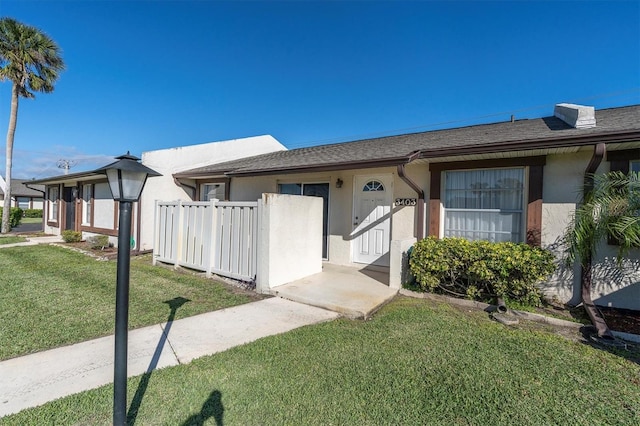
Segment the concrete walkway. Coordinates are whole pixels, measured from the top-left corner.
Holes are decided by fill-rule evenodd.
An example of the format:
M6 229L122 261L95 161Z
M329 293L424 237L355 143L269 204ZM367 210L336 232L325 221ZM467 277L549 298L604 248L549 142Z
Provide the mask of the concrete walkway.
M128 376L136 376L160 368L187 363L196 358L220 352L261 338L286 332L299 327L335 319L343 315L353 318L369 318L373 313L397 294L397 290L388 288L388 273L324 263L322 272L289 284L278 287L271 292L277 297L130 331L128 353ZM113 382L114 335L0 362L0 417L66 396L105 385ZM60 236L30 237L28 242L0 246L7 247L62 242Z
M43 236L41 237L24 237L28 240L26 242L7 244L0 244L0 249L5 248L21 246L30 246L40 244L59 243L63 242L62 237L60 236ZM13 234L6 234L6 236L19 236L21 235Z
M324 263L322 272L273 289L272 294L291 300L335 311L354 319L368 319L375 311L395 297L399 290L388 287L388 272Z
M332 320L340 316L338 313L279 298L271 298L260 301L135 330L129 331L128 366L128 376L135 376L164 367L187 363L196 358L215 353L268 336L279 334L307 325ZM113 382L114 337L110 336L0 362L0 417L14 413L26 408L34 407L64 396L99 387Z

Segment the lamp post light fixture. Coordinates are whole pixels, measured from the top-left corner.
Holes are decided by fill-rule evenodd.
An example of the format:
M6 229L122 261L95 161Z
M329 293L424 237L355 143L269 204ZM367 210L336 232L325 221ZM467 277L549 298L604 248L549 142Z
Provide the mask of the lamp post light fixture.
M130 262L130 245L132 214L132 203L139 199L148 176L160 176L160 174L138 162L139 158L130 155L128 151L127 154L115 158L117 161L95 171L106 174L114 201L119 201L118 243L115 323L114 385L113 425L126 425L126 399L128 324Z

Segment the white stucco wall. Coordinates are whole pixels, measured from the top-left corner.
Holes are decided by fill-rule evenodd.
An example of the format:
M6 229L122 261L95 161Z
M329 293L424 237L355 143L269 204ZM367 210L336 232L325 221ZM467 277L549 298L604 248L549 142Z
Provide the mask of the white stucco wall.
M259 219L260 232L258 258L257 291L267 293L273 288L322 271L322 222L323 202L322 198L267 193L262 195L261 217Z
M162 174L162 176L154 177L147 180L141 199L141 250L148 250L153 248L153 242L154 210L155 200L169 201L178 200L194 200L194 195L192 191L176 184L172 175L178 172L208 165L271 152L286 150L284 146L270 135L259 136L187 146L144 152L142 156L142 163L148 167ZM260 198L260 194L246 199L253 200Z
M232 177L230 196L232 201L245 201L258 198L265 192L277 192L279 183L329 183L328 254L328 261L335 264L358 266L362 267L367 265L352 263L351 234L353 227L353 189L354 176L361 175L393 175L393 195L392 202L397 198L417 198L417 194L397 175L396 167L381 168L293 174L253 177ZM415 238L416 224L414 218L415 207L396 206L392 204L391 240L403 240ZM411 164L406 167L406 175L427 190L429 183L428 169L425 164ZM336 182L339 177L343 182L342 188L336 188Z
M114 230L115 201L114 201L107 182L95 184L94 191L94 206L93 204L94 227Z
M562 258L563 247L561 243L561 239L574 214L577 203L580 199L584 173L593 153L593 148L588 148L577 153L560 155L549 155L544 170L542 232L542 246L552 250L558 258L558 270L550 280L542 285L544 292L551 297L555 297L562 302L579 303L579 267L565 267ZM638 250L632 251L620 268L614 258L618 248L602 242L595 260L593 280L592 297L595 303L601 306L609 306L628 309L640 309L640 254ZM603 160L596 173L603 173L609 171L609 163Z
M43 199L34 199L32 202L32 208L35 209L43 209L44 207L44 203Z

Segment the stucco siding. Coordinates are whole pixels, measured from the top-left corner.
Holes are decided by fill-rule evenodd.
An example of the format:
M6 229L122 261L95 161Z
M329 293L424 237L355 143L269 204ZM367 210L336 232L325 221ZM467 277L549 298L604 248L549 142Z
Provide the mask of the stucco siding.
M558 261L558 270L548 282L541 284L546 294L566 303L579 303L579 267L565 267L563 260L563 247L561 239L575 212L577 204L580 199L585 170L592 156L592 150L584 150L578 153L563 155L548 155L544 173L543 210L542 246L553 251ZM630 309L640 309L640 269L638 263L640 253L636 250L631 252L628 259L619 267L614 259L617 247L611 246L604 242L600 245L595 261L594 277L592 295L594 302L599 305ZM596 173L603 173L609 171L609 164L603 160Z
M142 156L142 163L161 174L161 176L149 178L146 183L141 199L141 249L145 250L153 248L153 237L155 201L193 200L197 197L194 191L195 187L195 180L182 180L185 184L194 188L180 185L174 181L173 174L182 171L214 163L220 163L240 158L262 154L270 152L286 150L286 148L275 139L268 135L259 136L187 146L144 152ZM261 197L259 195L248 199L254 201Z
M268 293L271 288L297 280L322 271L322 252L321 248L322 234L323 199L316 197L297 196L267 193L261 198L260 238L258 242L258 267L257 288L259 292Z
M332 263L344 265L352 265L352 253L351 249L353 224L354 177L361 175L373 176L380 175L392 175L393 184L392 211L390 240L398 239L402 240L415 237L416 222L414 218L416 207L394 206L393 201L397 198L417 198L417 194L398 176L396 168L375 168L367 169L351 170L252 177L232 177L230 195L232 201L249 201L259 199L265 193L278 192L278 184L285 183L329 183L328 252L328 260ZM406 168L406 174L419 185L428 188L428 171L426 165L411 165ZM342 188L336 188L336 182L339 178L342 182Z

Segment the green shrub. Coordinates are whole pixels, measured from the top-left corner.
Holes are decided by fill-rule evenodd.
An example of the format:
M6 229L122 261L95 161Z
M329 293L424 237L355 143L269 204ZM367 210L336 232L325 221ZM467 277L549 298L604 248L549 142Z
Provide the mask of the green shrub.
M554 256L548 251L522 243L493 243L485 241L470 241L459 238L449 238L439 239L429 237L415 244L410 257L410 269L422 291L440 291L460 297L481 300L498 297L536 306L540 304L542 294L535 284L551 276L555 268Z
M69 230L63 230L61 234L63 241L68 243L79 242L82 240L82 233L77 231Z
M87 238L87 242L89 243L91 249L96 250L102 250L110 245L108 236L104 235L96 235Z
M43 216L43 210L41 209L25 209L23 215L23 217L28 218L42 218Z
M11 228L17 227L20 223L23 216L23 210L17 207L12 207L10 210L10 217L9 219ZM0 218L2 217L3 209L4 208L0 207Z

